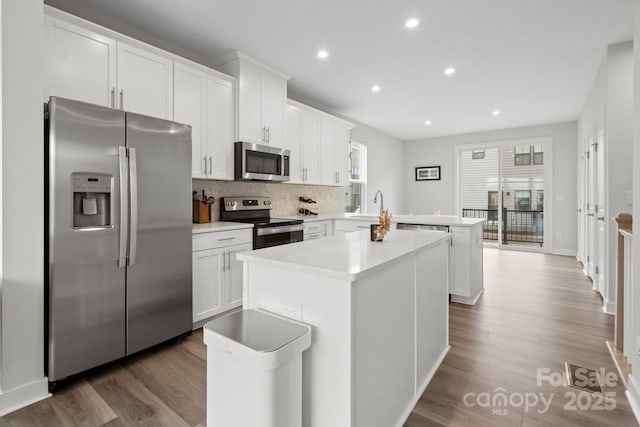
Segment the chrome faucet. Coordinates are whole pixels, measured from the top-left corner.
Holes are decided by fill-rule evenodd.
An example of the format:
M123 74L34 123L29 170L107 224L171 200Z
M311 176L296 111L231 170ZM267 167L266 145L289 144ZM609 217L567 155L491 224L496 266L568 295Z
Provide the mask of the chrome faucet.
M381 191L379 190L377 190L374 196L373 203L377 203L377 198L379 193L380 197L380 216L382 216L384 212L383 197L383 195Z

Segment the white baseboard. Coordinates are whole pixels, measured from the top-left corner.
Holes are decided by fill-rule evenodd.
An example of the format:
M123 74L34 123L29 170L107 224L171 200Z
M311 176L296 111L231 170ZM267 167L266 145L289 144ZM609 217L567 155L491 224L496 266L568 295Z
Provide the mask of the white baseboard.
M615 302L611 302L606 299L604 299L602 309L605 314L610 315L615 315L616 313L616 304Z
M628 380L628 387L625 393L628 400L630 406L638 424L640 424L640 386L634 376L635 375L629 375Z
M577 250L558 248L551 248L548 252L549 254L565 256L569 256L576 257L579 262L581 260L577 258Z
M1 392L0 395L0 417L51 396L51 395L48 391L48 380L45 376L44 378L25 384L13 389Z
M460 303L468 305L474 305L482 294L485 288L481 288L475 296L471 297L463 297L458 295L450 294L451 298L450 300L451 302Z

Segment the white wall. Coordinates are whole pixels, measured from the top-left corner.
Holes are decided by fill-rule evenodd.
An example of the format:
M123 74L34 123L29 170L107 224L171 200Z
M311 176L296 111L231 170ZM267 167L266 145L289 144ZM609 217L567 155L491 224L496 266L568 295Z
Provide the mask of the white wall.
M635 109L634 114L633 169L633 216L636 222L633 243L633 263L635 270L633 281L634 290L640 289L640 274L638 270L640 263L640 241L637 222L640 217L640 48L634 51L634 105ZM637 421L640 423L640 371L635 369L629 376L629 386L626 394ZM634 310L634 335L640 334L640 292L635 291L632 306ZM637 46L640 46L640 0L634 0L634 40ZM640 366L640 356L637 347L630 351L629 364L635 367Z
M608 223L606 249L607 257L604 290L604 310L609 313L615 313L616 290L617 224L613 219L618 213L631 211L631 207L626 202L626 193L632 189L632 172L633 167L631 154L633 147L633 42L625 42L609 46L593 83L578 121L578 134L580 143L584 144L597 122L604 121L605 137L604 150L598 149L605 155L605 192L606 196L605 207L605 219Z
M528 138L549 136L553 138L553 188L554 200L549 200L553 205L553 227L554 233L551 244L551 251L556 253L575 254L577 250L577 229L575 220L577 177L577 122L553 124L440 137L404 142L404 166L403 171L404 193L404 213L432 213L439 209L443 215L456 215L456 158L455 149L456 145L478 144ZM441 181L415 181L414 170L415 166L432 166L441 165Z
M373 196L377 189L382 191L384 198L384 206L393 214L401 214L403 207L402 173L403 167L403 145L401 141L363 124L357 123L356 127L351 130L351 137L367 143L367 176L366 213L379 213L379 205L373 203Z
M2 241L1 287L0 360L0 415L47 396L47 383L44 377L44 341L43 336L44 296L43 273L44 255L43 221L44 215L41 196L43 192L43 137L42 76L43 59L42 38L43 0L3 0L0 4L0 21L2 70L1 99L2 117L1 139L2 148L2 181L1 185L2 215L1 229Z

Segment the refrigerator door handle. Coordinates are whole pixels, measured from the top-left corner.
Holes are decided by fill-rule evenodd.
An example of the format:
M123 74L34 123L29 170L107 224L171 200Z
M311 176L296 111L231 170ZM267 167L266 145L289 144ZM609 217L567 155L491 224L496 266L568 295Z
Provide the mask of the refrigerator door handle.
M119 246L118 267L122 268L126 267L128 216L128 186L129 188L128 177L127 150L125 146L119 146L119 163L120 193L120 229Z
M130 232L129 255L129 260L128 265L133 266L136 260L137 244L138 205L137 173L136 149L132 148L129 148L130 190Z

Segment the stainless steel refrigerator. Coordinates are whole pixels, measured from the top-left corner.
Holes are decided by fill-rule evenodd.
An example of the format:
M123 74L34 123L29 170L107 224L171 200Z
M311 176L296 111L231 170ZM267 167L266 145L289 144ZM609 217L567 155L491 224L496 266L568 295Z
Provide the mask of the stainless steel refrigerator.
M191 255L191 127L186 125L53 96L45 108L45 145L48 152L46 194L46 260L48 264L46 292L47 373L52 389L59 380L139 351L191 331L192 324Z

